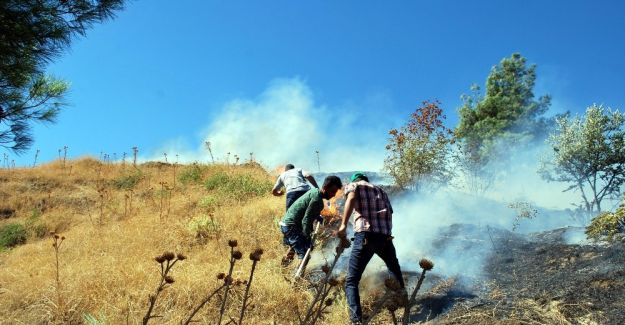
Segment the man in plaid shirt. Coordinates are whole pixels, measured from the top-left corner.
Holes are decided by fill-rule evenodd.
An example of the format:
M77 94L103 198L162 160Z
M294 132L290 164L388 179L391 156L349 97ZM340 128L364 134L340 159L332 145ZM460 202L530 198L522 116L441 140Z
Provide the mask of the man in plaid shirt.
M351 252L345 290L349 308L350 320L355 324L362 322L362 313L358 286L362 275L368 263L375 253L385 262L388 269L394 276L398 282L404 293L404 283L400 267L392 240L391 232L392 228L392 216L393 210L387 195L381 188L371 184L365 174L359 172L351 176L351 183L345 187L346 200L341 225L337 236L345 237L348 219L354 214L353 226L355 234Z

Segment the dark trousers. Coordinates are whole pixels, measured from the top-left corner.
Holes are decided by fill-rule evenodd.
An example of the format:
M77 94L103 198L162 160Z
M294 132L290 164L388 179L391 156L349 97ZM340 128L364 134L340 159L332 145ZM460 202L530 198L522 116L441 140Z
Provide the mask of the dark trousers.
M359 292L359 283L363 273L368 263L374 254L378 255L384 262L391 273L395 276L402 288L404 287L404 283L396 253L391 237L383 234L367 232L359 232L355 234L349 261L348 274L346 280L345 290L349 311L351 321L356 322L362 321L362 313Z
M305 190L303 191L296 191L288 192L286 195L286 210L288 210L291 205L299 198L308 191Z
M283 234L283 243L288 246L292 247L295 251L300 259L303 259L305 255L307 250L311 247L311 243L309 237L305 236L301 229L294 226L281 226L280 227Z

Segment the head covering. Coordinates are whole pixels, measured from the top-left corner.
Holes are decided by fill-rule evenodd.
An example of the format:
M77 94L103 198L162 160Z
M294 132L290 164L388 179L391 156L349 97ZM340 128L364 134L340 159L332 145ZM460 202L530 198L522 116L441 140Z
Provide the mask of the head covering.
M353 182L358 179L361 178L361 179L364 178L368 179L368 177L362 172L356 172L351 176L350 181Z

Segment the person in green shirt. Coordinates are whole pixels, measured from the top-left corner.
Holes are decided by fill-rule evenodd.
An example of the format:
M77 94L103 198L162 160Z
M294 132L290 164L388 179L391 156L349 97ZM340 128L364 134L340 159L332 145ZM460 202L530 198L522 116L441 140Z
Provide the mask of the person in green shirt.
M279 224L284 237L282 242L293 249L300 259L303 259L306 252L311 246L311 236L313 229L313 221L319 218L320 214L324 207L323 199L329 199L335 196L337 192L342 186L341 180L336 176L327 176L321 189L314 188L309 190L294 202L289 208Z

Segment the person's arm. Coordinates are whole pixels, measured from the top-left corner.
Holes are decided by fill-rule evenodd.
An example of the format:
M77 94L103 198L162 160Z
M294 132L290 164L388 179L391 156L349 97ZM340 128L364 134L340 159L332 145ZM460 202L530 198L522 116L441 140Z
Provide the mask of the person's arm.
M339 237L346 237L347 224L355 207L356 199L356 195L355 191L347 193L347 196L344 207L344 210L341 223L337 235Z
M284 193L281 189L284 185L282 181L282 175L280 175L277 180L272 190L272 194L275 196L280 196L284 194Z
M303 217L302 222L302 230L305 235L310 237L313 229L313 222L320 214L324 206L323 199L316 200L316 199L310 202Z
M312 175L305 176L305 178L310 182L313 187L318 188L319 188L319 187L315 179Z
M310 172L307 171L302 169L301 172L303 177L310 182L311 185L316 188L320 188L319 187L315 179Z

